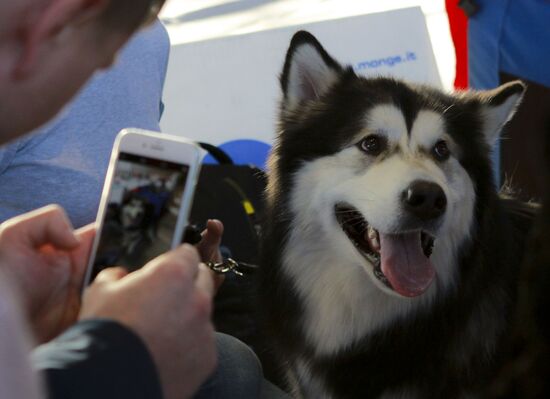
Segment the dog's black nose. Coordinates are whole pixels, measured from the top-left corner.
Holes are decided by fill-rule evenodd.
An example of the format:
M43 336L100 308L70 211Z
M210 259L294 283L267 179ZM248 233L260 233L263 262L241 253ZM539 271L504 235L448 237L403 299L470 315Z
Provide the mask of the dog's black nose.
M402 201L406 210L417 217L422 220L430 220L439 217L445 212L447 201L445 194L440 186L432 182L419 180L412 183L402 194Z

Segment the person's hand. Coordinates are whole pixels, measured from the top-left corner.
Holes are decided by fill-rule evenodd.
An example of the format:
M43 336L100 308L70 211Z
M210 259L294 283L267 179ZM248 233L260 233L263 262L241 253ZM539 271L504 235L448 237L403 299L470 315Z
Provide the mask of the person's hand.
M74 322L77 318L80 306L80 291L90 249L95 232L94 226L88 226L75 233L64 211L58 206L52 205L11 219L0 225L0 268L7 273L11 274L20 292L25 310L36 339L39 343L53 338Z
M97 276L94 283L85 291L80 318L103 318L112 319L126 326L140 336L149 350L156 364L164 394L167 399L186 398L191 396L214 369L216 362L216 352L214 338L214 329L211 321L212 301L214 286L209 270L203 265L199 266L199 256L195 248L189 245L184 245L153 260L142 268L130 274L121 268L106 269Z
M202 262L221 262L223 259L220 250L220 246L223 234L224 227L221 221L215 219L211 219L207 221L206 229L201 232L202 239L196 246L201 258ZM214 281L215 291L217 292L224 280L224 275L215 273L209 269Z

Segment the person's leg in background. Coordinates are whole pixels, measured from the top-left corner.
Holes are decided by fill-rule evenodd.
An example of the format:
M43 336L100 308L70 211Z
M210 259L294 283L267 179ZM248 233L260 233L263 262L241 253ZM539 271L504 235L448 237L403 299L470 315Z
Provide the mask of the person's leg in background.
M226 334L216 333L216 341L218 353L218 367L212 376L202 385L200 391L192 398L197 399L236 398L251 399L260 398L265 399L288 398L287 394L268 381L264 378L261 364L254 352L245 344L233 337Z

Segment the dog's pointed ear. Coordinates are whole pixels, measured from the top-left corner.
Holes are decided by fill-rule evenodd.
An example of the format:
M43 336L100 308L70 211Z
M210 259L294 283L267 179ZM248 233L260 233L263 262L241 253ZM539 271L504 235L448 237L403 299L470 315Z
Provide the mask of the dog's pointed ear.
M342 70L340 64L333 59L325 50L313 35L305 31L299 31L293 36L287 53L283 70L280 79L283 95L283 108L290 109L303 102L314 101L318 99L337 81Z
M503 126L513 117L527 87L520 81L513 81L500 86L495 89L479 93L483 106L484 133L487 143L491 146L495 144L500 135Z

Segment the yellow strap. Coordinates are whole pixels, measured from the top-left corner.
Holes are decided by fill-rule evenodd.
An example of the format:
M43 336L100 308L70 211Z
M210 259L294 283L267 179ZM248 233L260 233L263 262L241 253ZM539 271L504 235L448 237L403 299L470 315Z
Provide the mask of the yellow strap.
M243 200L242 203L243 206L247 215L251 215L255 213L254 207L252 206L251 202L247 200Z

